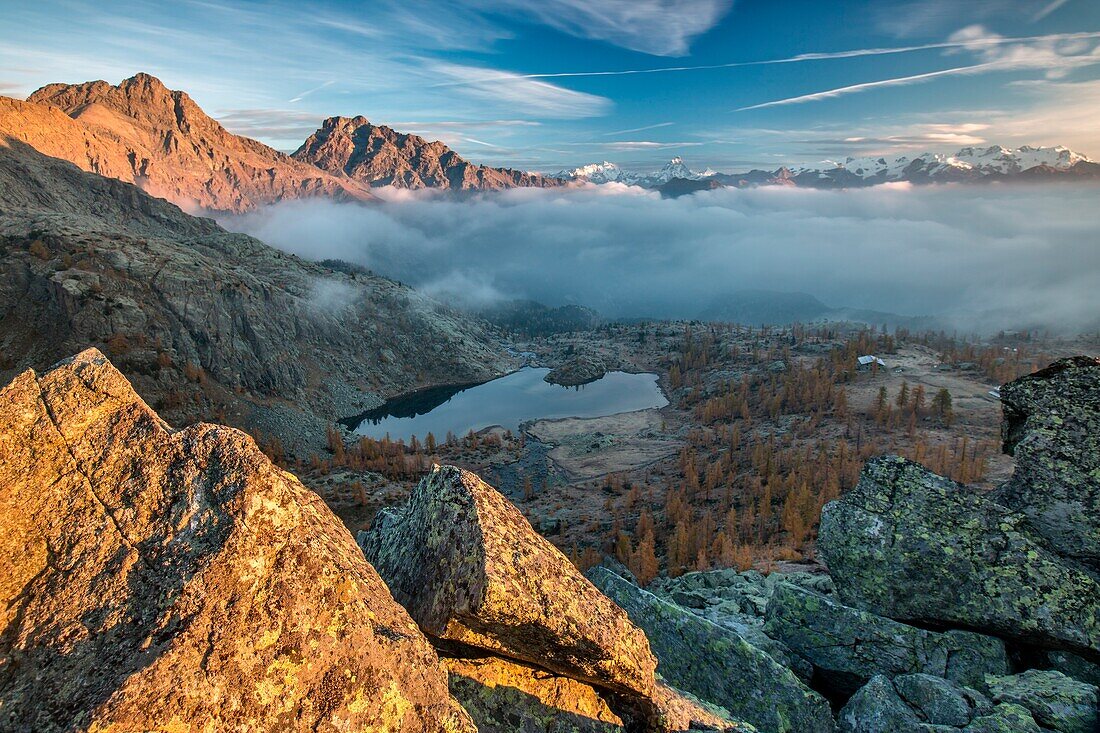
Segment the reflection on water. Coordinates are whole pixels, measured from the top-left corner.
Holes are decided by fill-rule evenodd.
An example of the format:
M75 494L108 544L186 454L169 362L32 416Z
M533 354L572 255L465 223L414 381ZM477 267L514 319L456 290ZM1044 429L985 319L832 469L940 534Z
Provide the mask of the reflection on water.
M408 440L414 435L422 439L430 432L440 441L450 432L457 436L496 425L516 432L521 423L535 419L573 417L596 417L668 405L667 401L657 384L657 375L610 372L600 379L579 387L564 387L547 383L543 379L550 369L526 368L512 374L479 385L434 388L398 398L349 422L357 433L379 439L388 434L392 440Z

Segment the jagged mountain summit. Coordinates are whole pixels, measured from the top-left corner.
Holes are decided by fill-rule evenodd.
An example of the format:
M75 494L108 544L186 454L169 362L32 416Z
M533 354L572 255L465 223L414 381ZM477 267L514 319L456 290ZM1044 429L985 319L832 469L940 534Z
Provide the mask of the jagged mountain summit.
M658 189L671 196L720 187L746 187L766 185L782 185L815 188L836 188L859 187L891 182L928 183L969 183L1014 180L1100 179L1100 165L1084 155L1063 147L1023 147L1012 149L999 146L984 148L968 147L951 154L927 152L913 156L850 157L842 161L824 161L816 165L730 173L718 172L710 168L700 172L690 169L680 157L673 158L659 171L651 173L632 172L607 161L560 172L557 176L570 180L581 180L597 184L616 182Z
M467 161L440 141L429 141L419 135L402 133L386 126L373 124L363 116L351 117L331 117L292 154L295 159L337 175L345 175L370 187L391 186L408 189L432 188L463 191L492 190L520 187L548 187L562 185L561 180L518 170L480 165Z
M300 162L257 141L231 133L204 112L186 93L169 89L158 79L142 72L114 86L102 80L80 84L50 84L32 93L25 102L0 98L0 135L26 142L43 153L68 160L85 170L136 184L150 194L172 201L186 210L238 213L287 199L323 197L344 201L371 201L374 197L364 186L352 180L330 174Z

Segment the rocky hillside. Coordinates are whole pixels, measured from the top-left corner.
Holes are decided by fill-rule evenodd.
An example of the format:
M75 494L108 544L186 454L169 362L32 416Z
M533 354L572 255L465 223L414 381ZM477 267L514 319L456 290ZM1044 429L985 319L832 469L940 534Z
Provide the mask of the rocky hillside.
M286 448L323 442L324 425L381 403L381 398L428 384L477 382L500 373L510 364L477 320L454 313L403 285L367 273L336 271L283 253L247 236L228 233L208 219L195 218L127 183L87 173L16 141L0 145L0 374L8 377L20 369L41 368L90 345L100 345L151 400L173 420L188 421L211 416L283 439Z
M647 637L492 489L458 468L441 468L426 478L403 511L387 514L365 542L394 596L334 515L291 475L274 467L246 434L206 423L175 431L156 415L101 353L90 349L40 374L26 370L0 392L0 700L0 729L60 731L153 730L397 731L411 733L614 732L712 730L752 730L656 679Z
M439 141L431 142L417 135L401 133L385 126L374 125L361 115L353 118L333 117L325 120L321 128L311 135L292 156L296 159L337 175L344 175L373 187L386 186L409 189L429 188L462 191L496 190L518 187L545 187L563 185L561 180L507 168L496 168L470 163Z
M186 93L167 89L157 78L140 73L114 86L102 80L75 85L51 84L32 93L25 102L0 97L0 138L25 142L48 156L66 159L82 169L135 184L152 195L164 198L190 211L243 212L264 204L290 199L324 197L344 201L368 201L374 198L364 186L341 176L335 176L298 161L254 140L231 134L199 108Z

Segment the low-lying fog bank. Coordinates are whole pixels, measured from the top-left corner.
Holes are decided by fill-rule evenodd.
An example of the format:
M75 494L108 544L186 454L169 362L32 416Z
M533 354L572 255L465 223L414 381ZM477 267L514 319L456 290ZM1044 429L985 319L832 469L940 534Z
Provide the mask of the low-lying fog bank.
M362 206L296 201L224 221L225 226L250 233L287 251L311 259L337 258L357 263L455 302L478 307L500 298L531 298L548 304L581 303L612 317L696 318L731 291L758 289L807 292L828 304L914 315L936 315L963 328L986 330L1043 326L1059 332L1094 330L1100 325L1100 188L1094 185L926 186L902 184L839 192L776 187L719 190L665 200L655 193L617 185L561 190L522 189L464 199L389 190L385 205Z

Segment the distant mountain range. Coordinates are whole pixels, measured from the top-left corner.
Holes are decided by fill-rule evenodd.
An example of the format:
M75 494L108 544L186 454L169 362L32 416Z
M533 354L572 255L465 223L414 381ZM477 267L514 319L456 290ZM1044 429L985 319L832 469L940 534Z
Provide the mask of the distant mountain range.
M984 148L968 147L951 154L927 152L914 156L865 157L823 162L817 165L769 170L755 169L740 173L725 173L712 170L695 171L687 167L680 157L673 158L660 171L645 173L626 171L609 160L559 172L555 177L575 181L586 181L597 184L620 183L658 189L670 197L713 188L782 185L813 188L850 188L897 182L920 184L956 182L969 183L1011 180L1100 179L1100 164L1065 147L1022 147L1015 149L992 146Z
M370 202L378 199L373 190L384 186L469 192L525 187L556 187L575 181L628 184L652 188L673 197L713 188L782 185L816 188L850 188L890 182L930 183L1100 178L1100 165L1064 147L964 148L951 155L927 153L912 157L853 158L806 167L732 173L691 169L677 156L657 172L629 172L610 162L595 163L549 176L512 169L486 166L467 161L443 143L371 123L366 117L330 117L290 156L252 139L231 133L202 110L185 92L168 89L158 78L141 73L114 85L104 81L46 85L23 101L0 96L0 139L23 142L45 155L69 161L85 171L127 182L192 212L240 213L289 199L320 198L344 202Z

